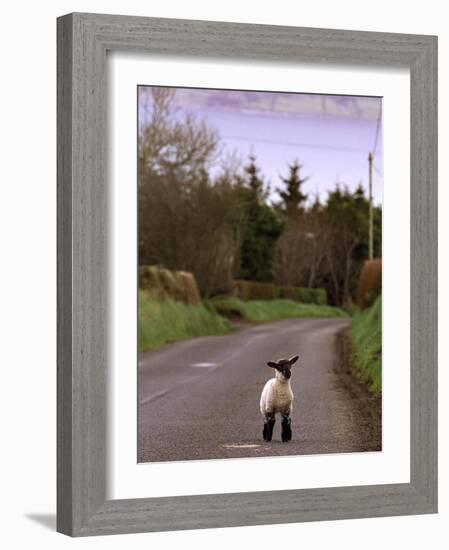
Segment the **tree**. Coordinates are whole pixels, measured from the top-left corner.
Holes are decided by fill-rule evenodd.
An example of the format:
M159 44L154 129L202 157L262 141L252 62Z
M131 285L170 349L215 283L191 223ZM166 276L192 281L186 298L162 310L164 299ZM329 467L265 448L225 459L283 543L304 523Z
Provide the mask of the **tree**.
M307 261L304 248L305 237L302 228L301 224L296 217L295 220L290 221L286 229L277 241L274 256L274 278L276 283L282 286L292 287L297 286L302 286Z
M353 194L345 187L337 186L335 190L329 193L326 206L326 224L329 229L325 256L329 275L332 284L331 289L334 303L343 304L350 301L355 289L355 283L360 267L359 262L355 261L361 250L366 246L368 235L368 202L360 186Z
M312 288L317 285L322 264L325 256L327 228L324 222L324 209L317 198L311 208L298 210L295 215L287 218L287 228L277 242L275 254L275 279L278 284L285 286L292 286Z
M244 177L242 183L237 187L241 205L242 219L240 255L240 263L237 276L241 278L259 281L271 281L273 277L272 269L274 248L276 241L284 229L284 222L274 209L265 202L268 195L268 188L260 174L254 156L250 156L248 165L244 169Z
M187 179L194 179L200 172L208 169L218 152L219 137L216 130L207 125L205 121L198 120L193 113L186 113L184 117L177 116L171 105L176 91L168 88L142 88L139 97L139 173L141 180L145 174L154 174L159 175L170 174Z
M196 181L187 183L172 175L151 176L142 184L139 190L139 265L161 265L169 269L188 271L194 274L202 296L207 297L217 292L225 292L229 290L240 243L239 229L240 225L240 215L235 188L226 181L211 182L207 174L203 173Z
M229 168L214 180L210 178L208 169L213 161L217 150L218 135L203 122L188 114L182 119L174 113L170 106L172 91L164 89L152 89L153 101L140 119L139 145L139 265L160 264L170 269L190 271L195 275L201 294L206 297L218 291L227 291L230 287L235 259L238 255L240 214Z
M313 204L307 212L305 232L306 238L305 254L307 259L307 266L305 286L309 289L320 285L320 271L323 265L326 253L326 247L329 240L329 230L325 222L325 209L317 196Z
M300 172L302 167L296 159L292 164L289 165L289 174L287 178L280 177L282 181L285 185L285 189L278 192L282 200L280 206L281 208L288 218L294 217L303 206L308 196L302 192L302 185L310 178L300 178Z
M302 167L296 159L289 167L289 175L285 178L281 177L281 181L285 184L285 188L277 192L282 199L278 207L285 217L286 228L276 245L274 265L275 279L277 283L286 286L302 286L307 273L309 258L306 251L309 247L310 233L308 229L308 217L304 207L307 195L302 192L302 186L308 178L300 178L300 172Z
M318 197L309 207L305 205L307 198L301 187L305 180L300 175L301 166L296 160L290 167L289 177L281 179L286 186L279 192L282 202L277 206L286 221L286 228L276 243L274 257L274 281L281 286L308 287L324 287L332 304L340 305L351 301L355 293L361 268L368 255L368 219L369 203L361 184L352 192L345 186L337 185L328 195L325 201L321 202ZM380 207L374 207L374 255L381 257L382 226L381 228L382 212Z
M251 192L248 196L252 198L257 202L261 203L265 200L268 194L269 190L263 179L259 174L260 171L256 163L256 158L254 155L250 155L248 164L244 168L245 177L244 182L246 186Z

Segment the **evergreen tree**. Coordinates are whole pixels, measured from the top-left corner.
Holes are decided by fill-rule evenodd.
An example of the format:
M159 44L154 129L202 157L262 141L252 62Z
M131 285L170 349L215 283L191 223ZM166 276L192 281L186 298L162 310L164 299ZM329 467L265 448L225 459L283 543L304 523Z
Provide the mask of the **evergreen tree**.
M308 179L308 177L304 178L300 178L300 172L302 167L296 159L292 164L289 165L289 175L285 178L281 177L282 182L286 185L285 190L279 191L278 192L282 200L281 207L289 218L295 215L303 206L308 196L302 192L302 186Z
M268 193L268 187L266 188L263 178L259 174L260 171L256 163L256 157L253 155L249 155L249 163L244 167L245 177L245 183L249 190L253 191L253 198L259 202L263 201L267 197Z
M365 191L361 183L359 183L355 190L353 195L355 203L363 207L366 203Z
M242 207L242 219L240 257L240 264L237 276L241 278L258 281L271 281L274 247L276 242L283 230L284 224L273 207L267 204L268 189L261 175L254 156L250 156L249 163L245 168L245 177L239 188Z

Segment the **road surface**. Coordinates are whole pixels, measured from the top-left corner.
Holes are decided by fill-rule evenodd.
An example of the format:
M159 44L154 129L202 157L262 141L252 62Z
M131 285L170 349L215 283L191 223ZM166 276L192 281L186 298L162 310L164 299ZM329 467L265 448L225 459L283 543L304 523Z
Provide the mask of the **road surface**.
M284 455L341 453L380 450L380 419L373 414L369 396L359 389L342 367L337 335L350 322L346 319L295 319L248 327L226 336L202 337L170 344L157 351L141 354L139 360L138 416L139 420L139 462ZM295 398L292 416L293 440L283 444L280 437L281 421L277 419L272 443L264 442L262 438L263 421L259 411L259 397L264 384L274 373L265 362L300 354L299 362L292 368L291 384Z

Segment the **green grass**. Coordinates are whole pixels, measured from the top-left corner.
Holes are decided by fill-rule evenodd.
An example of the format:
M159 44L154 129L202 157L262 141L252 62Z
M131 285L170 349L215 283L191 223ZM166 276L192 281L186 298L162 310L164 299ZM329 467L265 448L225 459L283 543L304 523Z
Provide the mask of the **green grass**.
M159 300L152 298L144 291L139 290L139 314L138 318L139 338L139 352L157 348L167 343L200 336L221 335L231 332L234 328L228 318L245 320L251 322L264 322L297 317L338 317L347 316L344 311L330 306L307 304L301 304L297 302L283 299L271 300L255 300L245 301L232 297L218 297L197 305L189 305L169 299Z
M209 304L221 315L232 318L239 318L247 321L258 322L265 322L288 318L303 317L342 317L347 315L343 310L330 306L310 304L303 304L290 300L285 299L263 300L255 300L243 301L234 297L218 297L209 301Z
M352 342L353 362L353 366L357 377L368 384L371 391L376 394L380 393L382 388L381 367L382 336L381 329L382 306L380 295L371 307L354 315L350 329L350 333Z
M195 305L189 305L168 299L161 301L151 299L144 291L139 291L139 313L138 318L139 340L139 352L157 348L166 343L201 336L226 334L233 330L230 322L216 313L215 310L203 304Z

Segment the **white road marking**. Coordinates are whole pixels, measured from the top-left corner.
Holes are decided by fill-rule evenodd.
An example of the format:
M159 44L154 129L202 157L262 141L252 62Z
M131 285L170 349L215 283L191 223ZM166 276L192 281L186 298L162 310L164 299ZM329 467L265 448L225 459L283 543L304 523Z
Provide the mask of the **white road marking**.
M236 448L240 448L244 449L249 448L258 448L261 446L257 444L223 444L225 445L221 445L225 448L233 449Z
M143 405L158 398L162 397L168 393L168 389L165 389L161 391L151 395L139 402L141 403L138 404Z
M246 348L250 345L256 340L260 338L266 336L260 334L254 336L247 341L241 346L232 353L226 357L223 361L219 362L202 362L194 363L190 364L191 367L208 368L212 368L221 366L231 361Z

